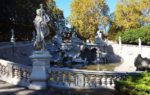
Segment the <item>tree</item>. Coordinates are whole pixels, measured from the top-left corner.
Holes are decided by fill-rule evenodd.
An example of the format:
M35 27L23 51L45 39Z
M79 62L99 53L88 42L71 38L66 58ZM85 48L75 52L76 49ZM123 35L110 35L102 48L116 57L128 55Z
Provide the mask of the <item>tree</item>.
M144 25L148 25L149 24L150 26L150 0L141 0L140 3L140 8L142 12L142 17L141 15L142 21L143 26Z
M65 27L65 19L63 13L63 11L58 8L57 8L55 0L47 0L46 4L48 13L50 18L50 24L49 22L50 32L50 36L47 38L51 38L57 33L55 32L60 30L59 29L60 26Z
M76 30L78 35L79 36L83 39L85 40L86 39L90 39L92 41L98 28L99 23L103 17L105 17L108 12L108 8L109 9L104 0L73 0L71 4L71 14L69 18L69 21L72 26L75 27Z
M40 8L40 6L39 6L41 3L44 4L44 8L45 8L47 13L49 13L49 17L51 18L51 21L49 25L50 29L52 32L56 31L56 25L53 24L58 20L61 19L65 18L63 16L63 12L59 9L57 7L54 0L1 0L0 7L1 14L0 15L0 41L9 41L10 39L11 34L10 33L11 28L13 28L15 31L15 36L17 40L30 40L32 37L32 32L35 30L34 27L33 21L35 17L36 13L36 9ZM54 6L51 6L52 5Z
M150 0L118 0L114 13L115 18L114 20L118 26L119 26L123 27L123 31L125 29L137 28L143 26L141 25L147 21L149 22L150 18L150 16L148 14L150 13L150 9L149 4L150 4ZM145 11L146 10L148 11Z
M44 3L44 0L43 1L41 0L10 0L12 1L8 0L2 0L2 3L0 3L0 6L2 6L0 9L1 10L0 19L0 31L1 35L0 40L3 41L9 41L10 39L11 34L10 31L12 27L15 30L16 40L26 40L31 39L32 35L33 28L34 28L33 24L33 20L35 16L35 13L36 7L37 9L40 3Z
M99 23L99 28L103 30L100 30L106 33L107 31L107 27L108 27L110 23L110 19L108 14L109 10L109 7L107 6L106 5L103 9L103 13L101 15Z
M131 28L135 28L140 27L140 20L141 10L140 12L138 5L136 5L140 3L139 2L138 0L131 0L133 1L129 0L121 0L117 2L116 8L114 13L115 19L114 19L118 26L121 26L125 29Z

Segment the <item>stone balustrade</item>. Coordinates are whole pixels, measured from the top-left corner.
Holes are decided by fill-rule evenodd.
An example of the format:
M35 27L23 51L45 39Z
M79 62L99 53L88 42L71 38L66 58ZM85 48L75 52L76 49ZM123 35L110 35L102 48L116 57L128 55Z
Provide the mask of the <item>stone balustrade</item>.
M95 71L81 70L75 69L59 68L51 68L49 71L50 76L49 85L51 87L65 88L69 89L67 88L80 89L94 89L105 88L114 89L115 83L114 85L114 81L120 80L122 78L128 75L135 75L141 72L122 72L106 71Z
M2 80L9 83L16 85L25 86L23 87L28 87L28 86L30 82L29 79L30 81L29 77L31 72L31 67L25 66L26 65L17 64L9 61L1 60L0 58L0 80Z
M124 72L106 71L92 71L76 69L61 68L57 68L51 67L49 69L48 67L48 72L49 76L48 80L49 81L45 80L46 84L48 81L48 86L51 87L62 88L67 89L71 88L72 89L99 89L103 88L114 89L115 83L114 85L114 81L120 80L122 78L127 76L128 75L136 75L142 72ZM31 79L30 78L32 67L27 66L15 63L9 61L1 60L0 58L0 80L2 80L11 84L23 86L28 88L31 83Z

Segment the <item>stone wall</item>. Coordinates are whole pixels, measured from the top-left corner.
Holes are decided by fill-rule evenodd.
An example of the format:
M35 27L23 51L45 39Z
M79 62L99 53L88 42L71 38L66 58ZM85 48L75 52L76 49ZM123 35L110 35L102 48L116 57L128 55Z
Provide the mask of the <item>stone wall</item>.
M132 71L133 71L137 68L134 67L134 63L135 59L138 55L139 54L141 54L143 58L144 57L150 58L150 46L142 46L140 49L138 45L134 45L122 44L122 46L118 46L120 45L116 43L108 43L112 45L114 53L118 55L122 58L122 63L123 63L120 67L115 70L120 71L129 71L127 70Z

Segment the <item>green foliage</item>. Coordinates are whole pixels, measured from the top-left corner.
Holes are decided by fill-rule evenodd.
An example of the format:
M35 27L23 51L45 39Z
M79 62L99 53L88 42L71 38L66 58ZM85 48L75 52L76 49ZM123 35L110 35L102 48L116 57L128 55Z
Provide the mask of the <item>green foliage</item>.
M10 39L11 34L10 31L12 27L15 31L15 34L16 40L28 40L32 38L32 32L34 28L33 21L33 20L35 16L35 11L37 7L38 9L39 4L42 3L44 4L45 0L10 0L12 1L8 0L1 0L0 7L1 7L0 10L1 11L0 18L0 41L9 41Z
M121 31L122 28L117 26L115 22L111 21L110 22L110 26L108 31L107 38L109 40L115 40L116 35L120 32L118 31Z
M116 40L118 40L118 37L121 36L122 38L122 43L129 44L138 44L138 39L141 38L142 44L146 45L150 45L150 35L149 37L150 33L150 26L145 26L140 28L134 29L129 29L123 32L119 32L116 37Z
M150 95L150 73L146 72L144 72L140 74L135 76L129 76L125 78L120 80L121 81L116 81L115 84L116 85L115 88L120 94L127 95Z
M150 5L150 0L118 0L114 13L114 20L117 24L117 25L122 27L124 29L131 29L141 27L142 25L150 23L150 18L149 13L150 15L150 10L149 3Z
M51 20L49 24L50 30L51 30L50 33L54 33L55 32L57 27L55 27L57 26L53 23L56 22L59 20L64 21L61 19L64 19L63 12L59 9L57 7L54 0L1 0L0 7L1 14L0 15L0 41L9 41L10 39L11 34L10 33L11 28L13 28L15 30L15 34L16 40L31 40L32 36L32 33L34 29L35 31L33 21L35 17L36 13L36 9L40 8L40 6L39 6L41 3L44 4L44 10L45 8L47 13L48 13Z
M115 40L116 35L119 33L119 35L120 35L119 31L126 32L125 30L129 31L129 30L126 29L134 29L139 28L143 26L148 25L150 24L150 18L149 13L150 15L150 10L149 3L150 5L150 0L118 0L116 5L114 13L110 15L110 20L111 20L109 29L108 34L108 39L113 40ZM131 38L128 38L124 36L124 42L126 43L137 44L138 38L136 38L141 36L137 34L141 34L140 33L136 34L129 33L129 34ZM148 44L148 45L150 44L149 41L149 37L146 35L146 37L144 36L143 35L145 35L144 33L142 33L142 38L144 39L142 39L144 43L144 44ZM141 31L146 31L144 30L138 30ZM135 30L130 30L130 31L134 31ZM135 38L135 34L137 37ZM135 31L137 31L136 29ZM133 35L134 37L132 37Z
M58 28L57 25L59 24L63 26L64 27L65 27L65 23L64 18L63 11L59 9L56 5L56 4L55 0L46 0L46 2L47 12L50 18L49 26L50 30L50 34L47 39L49 39L53 37L55 34L57 30L58 32Z

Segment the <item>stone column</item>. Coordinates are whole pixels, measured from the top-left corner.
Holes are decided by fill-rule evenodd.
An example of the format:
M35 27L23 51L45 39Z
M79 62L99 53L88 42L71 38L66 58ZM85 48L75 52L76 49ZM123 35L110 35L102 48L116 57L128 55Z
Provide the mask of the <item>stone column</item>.
M139 50L139 54L143 53L142 52L142 43L140 37L138 40Z
M118 41L119 43L120 53L122 50L122 40L120 36L119 37Z
M80 74L77 74L76 78L76 82L77 86L82 87L84 87L84 75L79 73Z
M97 49L96 54L96 60L97 64L96 62L97 65L97 69L99 72L100 68L100 51L101 50Z
M32 71L30 76L30 80L31 82L29 86L30 89L40 90L42 89L46 89L48 86L48 81L49 77L48 73L48 69L50 66L50 57L51 57L48 51L34 51L32 55L29 57L32 59L33 63Z

